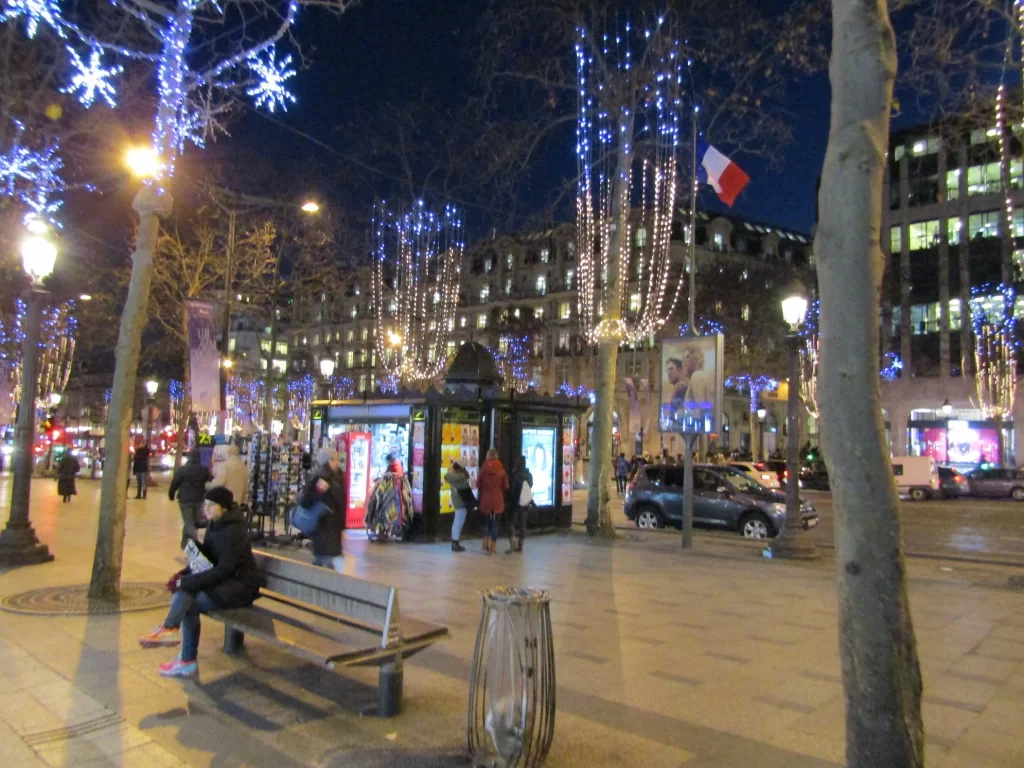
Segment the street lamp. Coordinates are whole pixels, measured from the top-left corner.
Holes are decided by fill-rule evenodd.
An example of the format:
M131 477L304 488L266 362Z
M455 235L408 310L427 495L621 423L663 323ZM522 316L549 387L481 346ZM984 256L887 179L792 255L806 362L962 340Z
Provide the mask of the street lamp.
M316 202L312 200L308 200L302 204L301 209L304 213L311 214L317 214L320 210L320 205Z
M784 525L771 546L772 557L809 560L820 557L816 547L802 531L799 494L799 421L798 417L800 378L799 366L800 328L804 321L808 303L806 298L801 293L797 292L781 301L783 317L790 329L787 339L789 364L788 400L787 404L786 513Z
M146 443L147 449L150 448L152 432L153 408L154 399L159 387L159 383L152 379L145 382L145 388L148 396L147 401L147 420Z
M0 534L0 565L8 566L48 562L54 559L47 546L39 542L29 519L31 480L34 457L36 404L38 379L39 335L41 300L44 292L39 284L53 272L57 253L56 245L50 238L46 224L35 217L27 223L28 233L20 245L24 271L32 278L32 285L27 292L25 321L22 354L22 390L17 413L12 471L11 505L7 526Z
M327 391L327 398L331 398L330 385L330 380L335 370L336 363L332 356L327 355L321 358L319 362L319 367L324 383L325 388Z
M764 427L767 411L763 405L759 403L756 413L758 421L758 438L757 453L753 456L754 460L759 461L764 460Z
M132 174L139 178L148 179L153 179L159 176L164 166L154 148L150 146L131 147L125 154L125 162Z

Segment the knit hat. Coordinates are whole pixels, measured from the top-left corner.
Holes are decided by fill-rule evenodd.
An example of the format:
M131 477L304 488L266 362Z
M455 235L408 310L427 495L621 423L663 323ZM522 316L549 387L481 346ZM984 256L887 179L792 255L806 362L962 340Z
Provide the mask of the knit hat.
M215 503L222 507L226 510L230 510L234 504L234 499L231 491L224 487L215 487L206 492L205 499Z
M340 460L339 454L335 449L328 446L320 448L317 452L316 457L318 465L325 466L329 464L331 460Z

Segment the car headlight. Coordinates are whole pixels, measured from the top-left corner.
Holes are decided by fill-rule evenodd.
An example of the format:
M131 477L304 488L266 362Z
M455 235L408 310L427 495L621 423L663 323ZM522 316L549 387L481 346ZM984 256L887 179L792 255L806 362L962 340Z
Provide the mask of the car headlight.
M786 515L786 503L775 503L771 506L775 512L780 515Z

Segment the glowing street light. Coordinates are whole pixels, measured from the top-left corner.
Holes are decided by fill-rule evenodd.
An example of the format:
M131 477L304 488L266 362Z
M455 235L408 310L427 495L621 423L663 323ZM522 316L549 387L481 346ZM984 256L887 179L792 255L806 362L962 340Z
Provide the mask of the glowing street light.
M315 214L319 212L321 208L319 204L312 200L310 200L303 203L301 207L302 211L308 214Z
M333 375L336 365L336 363L334 359L330 357L323 357L319 362L320 372L325 379L329 379Z
M39 231L38 219L29 225L29 233L23 240L21 244L21 252L24 271L31 276L34 283L39 283L51 274L54 268L57 254L56 244L47 236L44 225L43 230Z
M139 178L152 179L158 177L162 171L164 166L155 150L151 147L144 146L130 148L125 155L126 165L133 174Z
M49 397L49 404L51 408L57 408L62 400L60 393L53 392Z
M808 304L807 299L799 294L795 294L781 301L782 307L783 317L785 321L794 333L799 327L803 322L805 317Z
M159 382L155 380L148 380L145 384L146 390L150 398L154 397L157 393L159 388Z
M401 346L403 341L402 335L390 329L387 333L387 339L388 345L394 348L397 348Z
M229 358L225 358L222 362L224 369L229 370L233 367L233 361Z

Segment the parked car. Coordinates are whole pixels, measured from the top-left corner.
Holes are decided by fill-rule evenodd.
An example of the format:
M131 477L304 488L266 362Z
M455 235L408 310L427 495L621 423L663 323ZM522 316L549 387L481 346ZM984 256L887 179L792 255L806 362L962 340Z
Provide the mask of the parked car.
M694 525L737 530L747 538L761 539L775 536L784 524L786 515L785 496L776 491L768 489L739 470L719 465L699 465L694 468ZM668 524L681 525L683 514L683 468L679 466L652 464L641 469L628 487L623 512L641 528L662 528ZM818 514L809 502L801 501L801 524L805 529L818 525Z
M726 466L744 473L751 478L757 481L769 489L779 489L781 486L777 473L766 468L760 469L758 464L751 462L730 461Z
M998 498L1011 498L1016 501L1024 501L1024 470L1009 468L992 467L973 470L967 476L971 496Z
M937 466L933 457L929 456L902 456L892 458L891 463L898 493L902 495L909 495L914 501L921 501L938 494L940 490L940 484Z
M954 498L970 495L970 486L966 477L952 467L939 467L938 472L940 484L939 494L941 498Z

